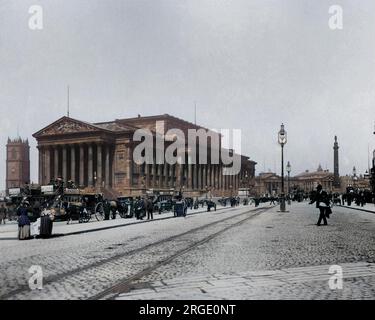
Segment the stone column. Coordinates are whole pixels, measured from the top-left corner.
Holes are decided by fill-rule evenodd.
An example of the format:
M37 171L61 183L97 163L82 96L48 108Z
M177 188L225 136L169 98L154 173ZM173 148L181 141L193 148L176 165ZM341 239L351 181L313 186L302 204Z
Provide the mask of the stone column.
M202 180L203 185L203 187L202 185L203 189L205 189L207 185L207 164L203 164L202 166L203 166L202 170L203 174L203 180L202 178L203 182Z
M50 182L51 178L50 174L51 170L50 161L50 149L51 148L47 147L45 149L45 184L48 184Z
M88 186L91 187L93 186L93 148L91 144L89 144L88 147Z
M192 190L196 187L194 186L195 184L195 165L192 164L191 167L191 188Z
M50 178L50 152L49 147L45 147L44 150L44 183L47 184L49 183L51 179Z
M222 187L221 179L222 175L221 166L219 163L218 168L218 187L221 191Z
M102 188L102 170L103 172L102 163L102 146L99 142L99 144L97 144L97 174L96 187Z
M110 148L111 147L107 146L105 148L105 182L105 186L108 188L110 185Z
M168 183L169 173L167 161L165 161L164 166L164 187L168 188L166 187L168 187Z
M152 188L155 188L155 174L156 176L155 167L155 162L151 165L152 179Z
M207 186L212 187L211 182L211 177L212 171L211 164L207 164Z
M40 185L44 184L43 183L43 154L42 147L40 146L38 146L39 156L39 163L38 172L39 176L38 180Z
M71 148L71 179L75 185L77 181L76 176L76 157L75 150L76 152L75 145L72 145Z
M64 145L62 149L62 173L63 181L66 182L67 180L67 147Z
M212 186L216 188L216 165L212 165L212 177L211 175Z
M42 157L42 184L45 184L45 170L46 172L45 167L46 163L45 158L45 148L44 145L41 149Z
M59 175L59 150L57 146L55 146L54 149L54 178L57 179Z
M216 166L216 178L215 176L216 182L216 188L219 189L220 189L220 166L218 163Z
M82 186L84 186L85 183L84 178L85 177L84 172L84 145L82 144L80 144L79 149L79 184Z
M225 191L227 188L227 177L224 173L224 168L223 166L222 178L223 190Z
M193 176L191 160L191 156L189 154L188 156L188 163L187 168L188 172L187 189L193 189Z
M160 164L158 166L159 182L159 188L162 188L163 187L163 183L161 182L163 182L162 167L164 165Z
M181 176L182 174L182 168L181 163L180 165L177 161L175 165L176 171L176 189L180 189L182 186Z
M150 166L146 161L145 166L145 177L146 175L145 184L146 188L150 188Z

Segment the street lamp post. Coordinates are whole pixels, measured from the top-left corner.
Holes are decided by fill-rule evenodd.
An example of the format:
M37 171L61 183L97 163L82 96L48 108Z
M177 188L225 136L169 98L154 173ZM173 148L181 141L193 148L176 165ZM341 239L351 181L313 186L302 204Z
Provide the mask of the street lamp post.
M288 185L287 189L288 199L288 205L291 205L290 194L290 178L291 166L289 160L286 167L286 170L288 174Z
M249 197L249 183L247 171L245 173L245 183L246 193L246 197Z
M281 127L279 132L278 133L278 143L280 144L281 148L281 186L280 205L280 212L285 212L285 203L284 184L284 145L286 144L287 140L287 134L284 128L284 124L281 124Z

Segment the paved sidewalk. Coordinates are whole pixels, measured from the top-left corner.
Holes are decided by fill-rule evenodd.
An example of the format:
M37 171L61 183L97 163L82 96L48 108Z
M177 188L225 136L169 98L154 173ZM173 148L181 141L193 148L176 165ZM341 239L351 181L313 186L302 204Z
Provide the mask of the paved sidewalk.
M375 205L373 204L368 203L363 206L364 207L358 206L355 204L350 205L352 206L342 205L338 205L341 207L356 210L372 213L375 213Z
M121 294L115 299L122 300L192 300L230 299L266 299L270 300L277 299L313 299L315 295L329 299L352 299L354 291L367 291L367 295L363 294L360 299L372 299L374 290L372 286L375 275L375 265L367 262L341 263L343 288L339 289L330 288L329 281L333 274L329 272L331 265L307 266L274 270L250 271L234 273L190 276L155 281L133 291ZM353 282L358 278L362 278L366 284Z
M148 220L145 218L142 220L137 220L134 218L121 218L117 214L117 218L113 220L96 221L95 218L91 219L89 223L78 223L78 221L74 221L69 225L64 221L54 222L53 227L53 235L58 236L56 235L65 236L86 233L115 228L136 224L168 219L175 218L173 212L167 212L162 214L154 213L154 220ZM0 240L13 240L17 239L18 227L16 222L12 221L4 225L0 225ZM207 207L189 210L188 209L187 215L203 213L207 212ZM219 205L216 210L222 210L230 208L230 206L223 207ZM266 205L269 203L263 203L258 206L261 207ZM242 208L246 206L241 205L235 208ZM254 205L248 205L249 208L254 208Z

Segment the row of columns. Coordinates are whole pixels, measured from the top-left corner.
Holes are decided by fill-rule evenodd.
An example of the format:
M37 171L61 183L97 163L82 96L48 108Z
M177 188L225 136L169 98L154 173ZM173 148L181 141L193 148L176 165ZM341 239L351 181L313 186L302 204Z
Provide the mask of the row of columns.
M113 150L110 146L99 143L90 143L86 144L76 144L49 146L39 146L39 184L48 184L50 181L60 177L65 181L71 180L80 186L99 187L110 187L112 183L112 154Z
M139 173L143 178L141 184L143 183L145 188L180 188L184 187L189 190L204 190L205 188L221 190L238 189L240 184L240 179L239 175L223 175L223 166L218 164L179 164L171 165L164 163L166 164L146 164L142 166Z

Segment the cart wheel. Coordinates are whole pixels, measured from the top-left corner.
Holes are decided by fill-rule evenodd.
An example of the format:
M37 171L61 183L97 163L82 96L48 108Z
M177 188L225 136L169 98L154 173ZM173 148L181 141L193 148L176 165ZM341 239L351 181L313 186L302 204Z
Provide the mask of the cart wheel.
M119 214L121 218L125 218L126 216L126 212L123 210L116 210L115 212Z
M104 220L104 211L103 204L100 202L96 204L95 209L95 216L97 220L97 221L101 221Z

